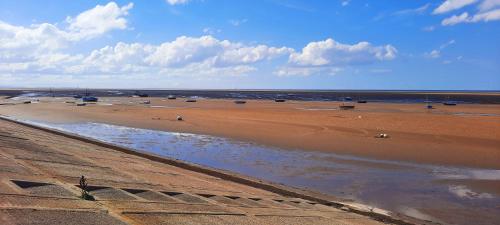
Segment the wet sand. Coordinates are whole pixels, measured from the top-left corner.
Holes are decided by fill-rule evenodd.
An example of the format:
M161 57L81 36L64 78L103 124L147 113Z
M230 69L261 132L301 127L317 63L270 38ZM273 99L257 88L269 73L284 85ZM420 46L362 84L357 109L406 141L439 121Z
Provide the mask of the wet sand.
M424 104L369 103L357 104L355 110L343 111L338 109L340 102L303 102L289 101L282 103L266 100L249 100L245 105L236 105L230 100L200 99L192 104L182 99L105 97L98 103L80 107L65 101L75 101L69 98L40 98L40 103L22 104L23 99L0 101L18 103L14 105L0 105L0 113L21 119L54 123L70 127L77 133L86 126L85 121L149 129L204 134L251 142L280 147L284 152L277 154L266 147L246 149L256 151L255 165L245 165L254 162L244 157L253 155L244 151L245 147L235 148L239 155L234 155L220 143L209 138L201 140L199 148L186 147L180 142L176 144L167 138L147 139L140 141L140 136L124 128L108 132L98 129L88 128L93 138L116 136L118 143L124 141L133 147L156 145L160 148L174 148L178 155L166 155L174 158L201 163L212 160L208 165L297 187L305 187L313 190L426 220L449 223L466 224L470 222L487 224L494 221L499 197L500 141L499 137L500 105L462 104L455 106L434 105L437 109L427 110ZM468 221L467 217L458 215L473 215L490 219ZM285 152L303 152L304 157L295 158ZM374 138L377 133L387 133L390 137L386 139ZM339 156L321 155L310 153L335 153ZM273 166L269 167L266 160L258 157L268 157ZM176 115L182 115L185 121L176 121ZM206 141L213 145L212 151L208 151ZM217 155L219 151L223 155L212 158L210 154ZM262 174L273 174L273 176L262 178ZM240 169L233 168L233 160ZM283 176L277 180L275 172ZM142 104L149 99L152 104Z
M214 135L289 149L295 149L330 152L378 159L404 161L429 164L458 166L493 169L500 169L500 112L500 105L466 104L451 106L435 105L436 109L427 110L423 104L410 104L378 103L356 104L356 110L338 110L339 102L304 102L290 101L283 103L259 100L249 100L246 104L238 105L229 100L200 99L193 103L186 102L182 99L170 100L163 98L142 98L112 97L101 98L101 102L80 107L64 101L74 101L69 98L41 98L39 104L0 105L0 114L27 119L54 122L83 122L90 121L141 128ZM382 139L373 137L380 133L387 133L390 138ZM182 115L185 121L176 121L176 115ZM146 100L151 100L151 104L140 104Z

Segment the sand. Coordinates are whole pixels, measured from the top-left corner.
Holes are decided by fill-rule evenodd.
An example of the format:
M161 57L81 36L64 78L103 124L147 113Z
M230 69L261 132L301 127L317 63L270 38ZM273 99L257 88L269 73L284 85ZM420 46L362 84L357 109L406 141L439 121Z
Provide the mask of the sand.
M426 110L424 104L408 104L378 103L356 104L356 110L338 110L339 102L307 102L289 101L281 103L265 100L249 100L246 104L240 105L234 104L232 100L209 99L201 99L193 103L184 102L185 99L169 100L162 98L137 98L116 97L112 98L101 98L102 102L81 107L64 102L73 99L65 98L44 98L37 104L0 105L0 114L27 119L54 122L84 122L91 121L142 128L215 135L290 149L330 152L386 160L396 160L420 163L496 169L500 169L500 105L472 104L463 104L455 106L435 105L436 109ZM387 133L390 138L382 139L373 137L380 133ZM182 115L185 121L176 121L176 115ZM140 103L146 100L152 100L150 105Z

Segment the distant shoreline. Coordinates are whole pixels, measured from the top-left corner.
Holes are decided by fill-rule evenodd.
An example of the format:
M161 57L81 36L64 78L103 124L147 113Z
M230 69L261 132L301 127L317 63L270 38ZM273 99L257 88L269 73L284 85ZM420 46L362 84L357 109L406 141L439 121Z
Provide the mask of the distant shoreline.
M47 89L0 89L0 96L14 97L29 94L33 97L71 97L75 95L83 95L88 92L91 95L99 97L124 97L133 95L139 92L147 95L151 97L165 97L172 95L179 97L190 97L216 99L244 99L269 100L280 99L300 101L343 101L348 97L354 101L362 100L372 102L418 103L429 101L437 103L448 101L452 101L460 103L500 104L500 91L478 91L456 90L252 90L248 89L236 90L207 90L182 90L178 89L166 90L153 89L147 90L135 89Z

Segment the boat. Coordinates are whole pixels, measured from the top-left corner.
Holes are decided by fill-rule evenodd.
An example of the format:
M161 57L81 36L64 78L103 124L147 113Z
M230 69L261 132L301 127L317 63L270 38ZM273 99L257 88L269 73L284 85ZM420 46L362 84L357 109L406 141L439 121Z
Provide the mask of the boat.
M98 100L98 98L93 96L84 96L83 98L82 96L82 101L85 102L97 102Z
M75 105L80 106L86 106L86 103L78 103Z
M350 97L346 97L345 96L344 101L352 101L352 98Z
M244 104L247 102L243 100L235 100L234 103L237 104Z
M367 101L365 100L358 100L357 103L367 103Z
M284 102L287 100L285 99L275 99L275 102Z
M197 102L197 100L192 98L188 99L187 98L186 102Z
M340 105L339 108L342 110L346 110L353 109L356 107L353 105L348 105L342 104L344 105Z
M353 103L349 102L344 102L338 107L342 110L347 110L354 109L355 107L355 105Z
M138 91L137 90L134 94L134 96L141 97L149 97L149 95L145 93L142 93Z
M448 106L454 106L458 104L454 101L451 101L449 96L447 96L446 101L445 101L441 104Z
M177 98L173 95L169 95L168 94L167 99L174 100Z
M80 95L76 94L78 95L74 95L73 98L78 99L82 98L84 96Z

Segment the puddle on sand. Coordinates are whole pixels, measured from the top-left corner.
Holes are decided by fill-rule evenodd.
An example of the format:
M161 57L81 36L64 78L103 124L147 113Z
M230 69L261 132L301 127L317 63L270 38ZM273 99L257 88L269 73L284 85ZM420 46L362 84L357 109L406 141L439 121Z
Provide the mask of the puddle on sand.
M500 183L500 170L487 170L436 166L344 156L328 153L292 150L286 150L213 136L140 129L97 123L53 124L28 121L35 124L62 130L120 145L211 167L228 170L282 184L311 189L388 210L427 220L453 224L493 224L500 221L500 196L496 193L485 193L474 190L459 181L464 180L470 182L487 180ZM452 180L460 183L439 182L443 180Z

